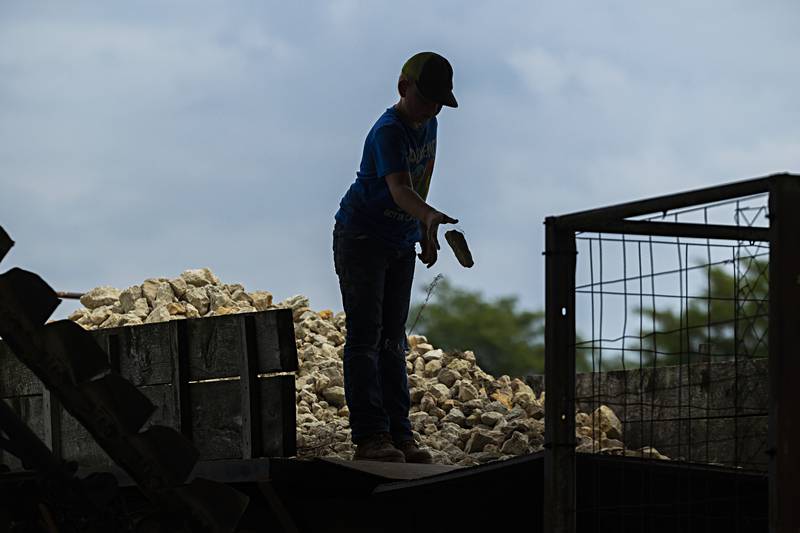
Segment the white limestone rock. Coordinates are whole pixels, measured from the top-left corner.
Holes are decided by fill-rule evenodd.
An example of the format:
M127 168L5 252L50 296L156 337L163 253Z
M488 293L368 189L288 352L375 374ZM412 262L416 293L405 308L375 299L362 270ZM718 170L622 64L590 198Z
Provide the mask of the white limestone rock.
M143 323L142 319L138 315L131 313L127 313L119 316L119 326L130 326L139 325Z
M206 287L206 292L209 299L209 306L211 311L215 311L219 314L230 314L228 313L219 313L219 309L222 308L234 309L238 306L225 291L223 288L212 285Z
M418 430L422 428L427 422L429 416L426 412L422 411L418 411L409 414L409 420L413 428Z
M413 368L413 372L415 375L422 376L425 374L425 364L423 359L421 358L417 358L414 362Z
M444 368L440 370L437 376L437 380L442 384L449 388L453 386L456 382L462 378L461 374L457 371L453 370L449 368Z
M106 306L110 306L118 301L120 294L119 290L109 286L103 286L92 289L81 297L79 302L88 309L94 310L95 309Z
M306 310L310 309L310 303L309 299L305 296L299 294L290 297L278 304L278 308L279 307L289 308L295 311L302 310Z
M166 304L167 310L171 316L180 315L186 315L186 308L184 304L179 302L171 302Z
M425 392L420 402L420 409L428 413L436 407L436 401L433 395L429 392Z
M247 294L243 289L238 289L231 292L231 299L239 305L241 306L254 307L254 303L252 297Z
M424 353L422 356L426 363L433 360L441 360L444 354L443 350L439 349L431 350Z
M128 312L136 316L141 320L145 320L152 310L147 301L145 297L141 297L134 302L133 308Z
M111 328L118 327L120 324L122 315L111 313L108 317L103 323L98 326L101 328Z
M427 337L420 335L410 335L407 340L410 348L415 348L419 344L423 343L427 343Z
M411 387L409 390L410 401L414 404L419 404L419 403L426 392L425 388Z
M528 436L524 434L516 431L512 433L511 438L505 441L500 449L501 453L508 455L522 455L528 452L529 446Z
M488 411L481 414L481 423L482 423L490 427L494 427L499 421L503 419L503 415L501 413L493 411Z
M460 409L453 407L442 420L443 423L453 423L463 428L466 424L466 418L463 412Z
M479 393L476 387L471 383L462 379L460 382L458 399L463 402L479 398L478 397Z
M142 288L139 284L129 287L120 292L119 300L122 307L123 313L127 313L133 310L135 302L139 299L143 297Z
M196 309L200 315L205 315L209 310L210 300L206 291L204 288L196 287L193 286L188 288L184 296L187 302L191 304Z
M326 375L319 372L312 373L313 382L313 386L316 393L319 394L326 390L327 388L331 386L331 379Z
M450 391L445 385L440 383L437 383L428 388L428 392L433 396L437 403L437 405L440 404L450 397Z
M193 305L192 304L187 302L187 303L183 304L185 305L186 314L185 312L187 318L200 318L200 314L198 309Z
M647 446L633 452L632 455L641 457L646 458L664 460L669 460L669 457L661 454L657 449ZM627 453L631 453L630 451Z
M432 359L424 364L424 376L430 378L435 377L439 372L442 368L442 363L440 359Z
M244 287L243 285L238 283L233 283L235 284L222 284L222 285L224 289L228 294L232 296L234 293L239 292L244 292Z
M91 310L89 314L89 320L92 325L98 326L105 322L112 313L111 307L109 304L104 306L98 307Z
M333 386L328 388L323 391L323 396L327 402L339 408L344 407L345 405L345 392L343 387L339 386Z
M179 276L175 278L170 279L168 283L169 283L172 289L175 296L180 299L184 297L185 294L188 289L188 284L185 279Z
M189 286L200 287L204 287L210 285L219 285L220 281L209 268L201 268L199 269L189 269L182 272L180 276Z
M144 322L149 323L164 322L170 320L170 314L168 310L166 305L161 305L153 309L153 310L147 317Z
M78 309L72 312L68 317L69 320L76 322L80 321L91 312L87 309L83 308L82 309Z
M470 454L483 451L486 445L491 444L498 446L503 443L503 437L502 433L480 428L474 428L470 433L469 438L465 447L465 451Z
M259 311L264 311L268 309L272 306L273 301L273 297L271 293L266 291L257 291L249 293L249 296L252 301L252 305Z
M484 409L485 411L489 411L496 412L503 415L509 412L509 410L504 403L495 400L485 404Z
M151 278L144 280L142 287L142 295L147 301L152 308L156 299L157 292L159 287L163 281L161 278Z
M609 407L602 405L592 413L594 424L599 427L601 431L605 433L608 438L613 439L622 439L622 424L613 411Z
M157 287L153 307L164 305L178 301L169 282L161 282Z

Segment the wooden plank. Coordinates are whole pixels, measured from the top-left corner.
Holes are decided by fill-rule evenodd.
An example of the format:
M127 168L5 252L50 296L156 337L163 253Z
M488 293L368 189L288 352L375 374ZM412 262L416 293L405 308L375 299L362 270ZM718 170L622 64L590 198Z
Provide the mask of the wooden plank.
M287 309L281 309L276 311L278 335L279 339L281 356L281 371L298 371L298 366L297 347L295 338L293 314L291 310Z
M237 376L240 372L240 355L245 349L244 320L250 316L255 323L259 373L297 370L297 356L291 310L281 309L262 312L115 328L91 331L93 338L108 356L110 367L137 386L172 383L178 346L177 324L188 327L189 371L188 380L198 380ZM0 397L7 397L42 393L41 384L32 372L16 358L4 342L0 341Z
M195 383L189 385L191 404L193 442L200 455L200 460L232 459L241 457L242 443L242 418L240 388L238 380Z
M294 371L298 369L297 355L292 314L291 309L278 309L252 314L255 323L259 373L266 373L282 371Z
M416 480L461 470L466 467L455 465L396 463L375 461L353 461L330 457L316 459L324 462L329 463L348 470L356 470L380 477L387 481L400 481Z
M138 387L139 391L143 393L157 408L153 414L143 427L142 431L153 425L163 425L180 431L179 422L179 416L177 406L175 400L174 386L170 384L148 386Z
M245 316L246 348L241 354L241 362L240 391L242 403L242 458L248 459L262 455L262 439L260 407L260 388L258 384L258 357L256 335L256 316Z
M239 483L263 481L270 478L271 458L256 458L247 460L240 459L208 461L201 461L196 464L187 482L197 478L202 478L223 483ZM107 468L78 468L78 476L82 478L90 474L98 472L109 472L117 478L120 487L127 487L135 485L133 479L123 470L117 466L111 466Z
M190 383L190 395L192 403L193 440L200 454L201 460L209 460L242 458L243 428L241 389L239 380ZM258 379L260 401L261 431L262 446L260 452L262 456L271 457L291 456L296 454L295 436L296 422L294 376L277 376Z
M193 436L192 417L192 412L190 399L189 372L189 359L188 325L185 321L177 324L177 346L174 359L172 381L176 414L177 430L183 434L187 439L192 440Z
M83 468L100 468L114 464L111 458L105 453L81 424L59 406L58 416L62 420L57 437L61 442L62 455L66 460L75 461ZM163 425L174 428L177 426L172 387L171 385L154 385L137 388L150 400L159 407L143 427L142 431L153 425Z
M60 412L61 414L61 406L58 400L49 390L45 388L42 395L42 410L43 418L42 423L44 436L43 441L55 456L59 458L62 456L61 429Z
M87 467L108 465L113 463L112 459L106 453L86 429L75 418L62 408L60 411L61 431L61 446L63 458L70 461L75 461L81 466Z
M4 341L0 341L0 398L5 398L38 394L42 394L43 388L41 382L28 367L23 364Z
M40 439L44 440L44 433L42 395L36 395L22 396L2 399ZM0 463L7 465L12 470L18 470L22 469L21 462L14 456L4 451L0 450Z
M260 391L262 446L262 455L269 457L287 457L296 455L296 414L295 391L295 375L290 375L261 378L258 380Z
M159 323L97 330L90 332L109 357L109 363L112 369L118 372L136 386L166 384L171 383L175 356L177 351L177 330L175 322Z
M158 408L145 427L155 424L164 425L181 431L195 442L204 460L235 459L265 456L295 455L295 419L294 376L256 377L261 373L296 370L297 359L291 310L281 310L98 330L90 334L108 357L111 368L136 385ZM38 418L39 432L46 441L61 450L63 457L89 467L110 464L108 457L79 423L49 398L48 433L44 433L43 399L39 396ZM42 391L41 382L0 343L0 391L16 398L25 393ZM219 378L238 377L245 375L247 380L203 382Z
M244 320L243 315L228 315L217 317L211 317L186 321L187 332L188 366L188 377L190 381L239 376L241 360L240 354L246 350L246 344Z

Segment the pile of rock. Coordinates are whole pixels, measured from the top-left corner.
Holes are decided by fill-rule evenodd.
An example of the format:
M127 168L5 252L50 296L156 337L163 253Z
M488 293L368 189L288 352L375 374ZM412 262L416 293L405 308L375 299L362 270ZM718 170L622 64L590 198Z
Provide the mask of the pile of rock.
M154 278L122 291L108 287L94 288L80 300L86 306L69 317L89 329L93 329L278 308L290 308L293 314L299 366L296 383L298 457L333 456L350 459L354 450L349 438L348 409L345 402L342 361L346 330L344 313L311 310L309 299L299 294L273 305L271 293L260 291L247 293L240 284L224 284L208 269L185 270L178 278ZM544 443L544 393L538 396L522 379L507 376L493 377L479 367L473 352L436 350L423 336L410 336L406 361L412 406L410 418L417 439L433 453L435 461L441 464L471 465L541 451ZM601 406L592 413L576 413L577 451L635 455L666 459L654 449L626 450L623 443L622 424L609 407Z
M224 284L207 268L186 270L176 278L149 278L140 285L135 285L122 290L107 286L97 287L83 295L79 300L85 307L72 313L68 318L88 329L95 329L134 325L180 319L223 315L232 313L261 311L273 307L271 293L263 291L246 292L241 284Z
M471 465L541 451L544 443L544 393L538 396L522 379L507 376L493 377L477 366L475 355L470 351L445 352L430 345L424 336L410 336L409 341L411 348L406 359L412 407L410 417L417 439L431 450L437 463ZM293 304L300 369L296 382L298 423L297 438L299 455L337 456L346 460L352 456L343 386L342 359L345 329L343 312L334 315L329 311L315 313L309 309L307 300L297 296ZM592 413L576 413L576 435L579 452L622 454L667 459L655 449L627 450L622 442L622 424L610 408L601 406Z

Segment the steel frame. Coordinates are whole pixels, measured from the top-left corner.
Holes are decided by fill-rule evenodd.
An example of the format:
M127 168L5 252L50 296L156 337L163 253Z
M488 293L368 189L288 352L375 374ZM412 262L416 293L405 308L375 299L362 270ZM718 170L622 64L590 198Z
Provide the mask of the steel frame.
M770 398L768 439L770 452L769 471L770 533L800 532L800 509L794 503L794 477L800 469L800 389L793 382L800 374L800 355L796 351L800 343L800 238L800 175L783 173L695 190L574 213L545 219L546 235L545 253L546 273L545 384L547 408L545 415L544 513L543 520L544 532L574 533L576 527L575 446L575 319L576 233L581 231L764 242L770 243L769 362ZM660 222L627 219L695 206L750 196L769 192L769 228Z

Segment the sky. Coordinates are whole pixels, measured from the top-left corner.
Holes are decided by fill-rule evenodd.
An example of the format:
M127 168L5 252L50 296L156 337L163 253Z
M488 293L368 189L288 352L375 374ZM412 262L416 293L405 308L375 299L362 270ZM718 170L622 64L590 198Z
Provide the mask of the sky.
M477 263L472 269L461 268L443 240L439 261L430 269L418 262L413 300L423 300L425 286L440 272L453 284L494 297L517 295L523 308L538 309L544 304L544 217L785 171L800 173L800 32L800 5L796 1L548 2L390 2L345 0L290 2L193 0L122 2L0 2L0 223L16 242L0 270L17 266L36 272L58 291L85 291L100 284L124 288L150 277L174 277L187 268L209 267L225 282L272 292L277 300L304 293L315 309L342 309L330 248L333 216L358 167L365 135L383 111L397 101L396 81L402 62L418 51L433 50L447 57L454 67L454 92L461 106L440 113L436 168L428 200L436 208L459 220ZM66 301L53 317L63 317L78 304Z

